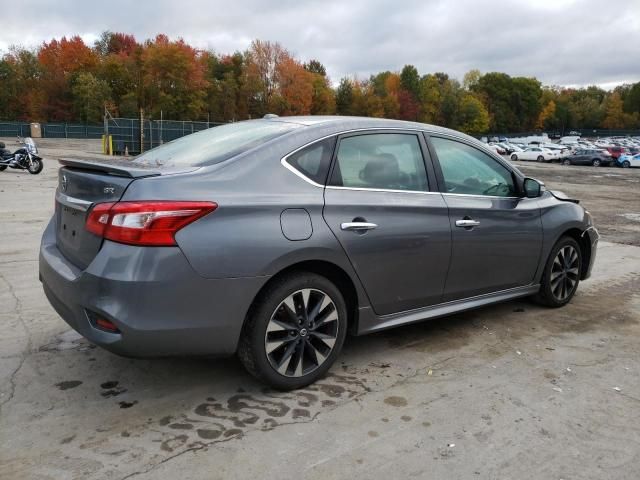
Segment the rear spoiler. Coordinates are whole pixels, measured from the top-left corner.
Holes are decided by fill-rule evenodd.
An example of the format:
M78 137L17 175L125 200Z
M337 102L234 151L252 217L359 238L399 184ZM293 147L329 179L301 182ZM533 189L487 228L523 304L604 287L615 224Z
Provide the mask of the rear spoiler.
M132 178L138 178L161 175L161 171L153 167L147 167L140 165L132 166L130 161L125 160L107 159L84 160L73 158L62 158L58 160L61 165L72 168L76 168L86 170L93 170L111 175Z

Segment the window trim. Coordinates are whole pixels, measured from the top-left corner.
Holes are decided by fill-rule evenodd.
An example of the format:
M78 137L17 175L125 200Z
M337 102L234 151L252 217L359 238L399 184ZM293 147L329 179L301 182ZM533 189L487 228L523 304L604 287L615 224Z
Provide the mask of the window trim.
M367 132L378 133L386 131L390 133L397 133L401 132L417 135L420 146L427 175L428 191L384 190L386 189L364 189L370 191L386 191L398 193L439 193L433 159L425 136L429 134L428 130L418 128L414 129L402 127L370 127L366 128L351 129L332 133L311 141L299 147L283 156L280 161L281 165L288 170L309 184L321 188L344 189L351 189L351 187L342 187L327 185L332 172L338 145L341 137L363 132ZM321 185L309 178L303 173L287 162L288 157L307 147L324 140L333 136L338 137L336 141L328 176L325 185ZM359 188L353 188L357 190L363 190Z
M323 188L325 187L332 169L333 159L338 142L338 134L334 133L314 140L290 152L282 158L280 162L283 166L302 179L314 186ZM288 162L289 157L315 144L333 137L336 137L330 159L326 177L325 180L325 185L316 182L294 166Z
M334 133L314 140L290 152L280 159L280 163L287 169L308 183L316 187L324 188L326 186L316 182L288 162L289 157L308 147L332 137L336 137L340 134ZM337 143L337 138L336 142L330 163L327 178L328 179L332 169L333 157L335 154ZM325 185L327 181L325 179Z
M481 148L462 138L444 133L436 133L424 132L425 137L436 172L436 177L441 195L499 199L523 199L522 184L524 177L511 167L506 161L497 157L492 150L485 148ZM437 153L435 147L431 141L431 137L455 141L465 145L487 155L508 171L512 176L514 184L518 191L518 196L503 196L474 194L459 194L447 192L444 186L444 178Z

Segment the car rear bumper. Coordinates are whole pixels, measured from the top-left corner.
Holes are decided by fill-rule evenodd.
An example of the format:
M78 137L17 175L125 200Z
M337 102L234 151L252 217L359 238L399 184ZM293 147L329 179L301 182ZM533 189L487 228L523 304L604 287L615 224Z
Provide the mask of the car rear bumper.
M53 307L70 326L90 341L120 355L136 357L187 355L229 355L235 352L245 316L253 299L269 277L206 279L195 272L178 247L134 247L106 241L97 255L85 270L80 270L67 260L57 248L55 238L55 224L53 219L43 234L39 260L40 278L46 295ZM94 326L95 318L104 318L117 326L119 333L107 332Z

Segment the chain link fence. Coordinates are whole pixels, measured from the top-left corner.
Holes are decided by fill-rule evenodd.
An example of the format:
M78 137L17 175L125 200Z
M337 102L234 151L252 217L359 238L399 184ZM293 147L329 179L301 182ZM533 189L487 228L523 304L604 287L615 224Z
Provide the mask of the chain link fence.
M111 118L104 124L48 123L39 124L42 138L100 139L108 132L112 139L113 153L121 155L125 153L132 154L140 153L142 144L144 151L183 136L223 124L222 122L176 121L172 120L143 120L142 125L143 134L141 138L141 120L136 118ZM0 122L0 137L32 136L31 124L24 122Z

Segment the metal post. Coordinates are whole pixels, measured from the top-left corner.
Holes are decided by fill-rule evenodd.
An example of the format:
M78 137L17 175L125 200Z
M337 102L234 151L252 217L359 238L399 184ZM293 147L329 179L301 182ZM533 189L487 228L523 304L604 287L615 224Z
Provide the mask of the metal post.
M161 109L160 116L160 143L162 146L163 142L163 112Z
M138 153L142 154L144 151L144 112L142 108L140 108L140 152Z

